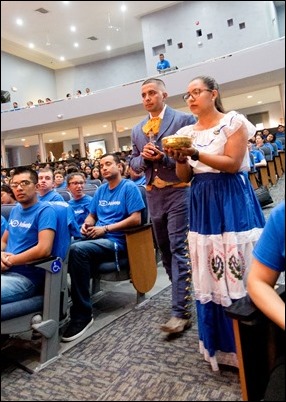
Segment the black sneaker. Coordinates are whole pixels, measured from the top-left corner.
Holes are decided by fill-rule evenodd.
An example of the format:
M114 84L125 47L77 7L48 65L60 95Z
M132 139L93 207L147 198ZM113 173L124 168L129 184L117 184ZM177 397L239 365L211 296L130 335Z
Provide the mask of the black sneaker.
M71 321L68 325L68 326L64 332L62 339L63 342L69 342L74 340L78 338L84 334L87 330L89 328L90 328L94 321L93 317L91 320L87 322L75 322Z

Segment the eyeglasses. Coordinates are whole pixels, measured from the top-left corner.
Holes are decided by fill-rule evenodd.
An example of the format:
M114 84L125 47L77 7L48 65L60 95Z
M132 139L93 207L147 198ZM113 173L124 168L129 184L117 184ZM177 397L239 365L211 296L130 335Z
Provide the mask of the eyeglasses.
M186 102L188 102L190 98L190 97L194 100L195 100L199 97L201 93L205 91L212 92L212 90L208 89L194 89L191 93L187 93L183 95L183 100Z
M71 184L75 186L79 185L83 185L86 183L82 181L83 182L69 182L69 184Z
M25 188L34 182L28 180L24 180L18 183L10 183L10 187L13 189L16 189L19 185L21 188Z

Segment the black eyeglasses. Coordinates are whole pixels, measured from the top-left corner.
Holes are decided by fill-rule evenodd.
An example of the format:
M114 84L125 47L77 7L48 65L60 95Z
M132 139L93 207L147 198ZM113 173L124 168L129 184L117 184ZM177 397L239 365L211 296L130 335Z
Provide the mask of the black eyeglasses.
M15 183L10 183L10 187L13 189L16 189L19 185L21 188L25 188L34 182L27 180L22 180L21 182L17 183L13 182Z
M199 97L201 93L205 91L212 92L212 90L208 89L194 89L191 93L187 93L183 95L183 100L186 102L188 102L190 98L190 97L194 100L195 100Z

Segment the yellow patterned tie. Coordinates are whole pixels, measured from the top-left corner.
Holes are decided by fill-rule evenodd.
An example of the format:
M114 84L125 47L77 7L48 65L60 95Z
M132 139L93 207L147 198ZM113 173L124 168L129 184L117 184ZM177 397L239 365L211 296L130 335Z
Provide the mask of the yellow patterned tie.
M142 127L143 132L148 136L149 136L149 132L152 131L154 135L156 135L158 134L160 129L161 119L160 117L154 117L150 119L149 119L147 123Z

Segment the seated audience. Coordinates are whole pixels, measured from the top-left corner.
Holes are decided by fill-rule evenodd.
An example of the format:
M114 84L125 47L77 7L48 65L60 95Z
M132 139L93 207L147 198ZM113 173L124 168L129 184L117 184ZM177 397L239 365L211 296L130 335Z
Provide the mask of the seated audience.
M8 223L6 219L2 214L1 217L1 239L3 235L8 226Z
M145 173L143 171L139 173L133 170L131 166L129 166L128 171L130 178L136 185L146 185L146 180Z
M37 189L39 194L38 195L38 199L41 201L64 201L63 197L53 188L55 187L54 180L54 176L53 171L50 167L47 167L39 169L38 178L38 185Z
M258 182L261 183L261 180L260 167L265 166L267 166L267 162L265 158L264 153L261 149L257 148L254 148L252 143L248 140L248 146L250 157L250 165L251 171L257 173L256 177Z
M35 106L32 101L28 101L26 104L28 108L34 108Z
M274 150L271 144L270 143L266 143L265 140L262 135L258 134L256 134L255 138L256 144L256 148L262 150L264 153L266 161L271 160L273 160L274 154ZM267 149L268 147L268 151L267 153ZM269 153L269 157L268 155Z
M278 124L277 131L275 134L277 139L279 139L283 138L285 141L285 126L280 124L279 126Z
M161 53L159 56L159 60L160 60L157 64L157 71L161 71L167 68L170 68L171 66L169 62L169 61L164 58L164 54Z
M284 285L285 283L285 199L273 209L268 219L261 235L253 251L253 258L247 280L247 288L250 298L258 308L272 321L285 332L285 302L278 294L275 290L275 285L280 275L284 274ZM274 350L270 349L276 358L270 373L269 379L264 396L263 401L285 401L285 352L284 345L274 345Z
M11 220L21 223L15 226L9 224L1 239L1 282L1 304L22 300L28 297L31 297L41 291L43 287L45 274L43 270L25 264L26 263L50 256L52 251L57 223L56 213L53 207L47 203L39 202L37 196L37 187L38 177L36 172L29 168L23 167L15 168L15 172L10 184L18 203L11 211L10 216Z
M1 187L1 204L16 204L16 199L14 193L11 188L10 185L6 184L2 184Z
M141 224L141 211L145 206L140 191L136 185L130 180L123 179L121 175L120 160L118 156L114 154L104 154L100 161L100 166L102 175L107 182L99 187L95 193L90 206L90 212L82 225L81 232L87 239L72 244L70 250L68 268L71 279L71 296L72 300L71 313L71 320L63 335L62 340L66 342L72 341L83 335L93 322L92 311L92 307L89 290L90 286L90 279L94 270L96 272L98 262L114 260L116 253L126 252L126 242L123 230Z
M100 173L100 169L96 166L95 165L92 169L91 173L90 184L94 184L98 186L100 186L102 181L102 178Z
M86 180L84 173L80 172L72 172L67 177L67 187L72 195L73 199L68 201L68 203L73 209L75 213L75 218L80 228L90 212L90 205L92 198L91 196L84 193L84 187Z
M272 146L276 144L277 148L277 152L276 155L278 155L278 151L280 150L283 150L283 146L281 141L276 138L276 134L269 133L266 139L266 141L272 144Z
M285 199L272 210L261 235L253 251L253 258L247 280L247 290L252 300L260 310L280 327L285 330L285 304L275 291L274 287L281 272L285 272Z
M66 188L67 186L65 178L65 171L60 169L58 169L54 171L54 177L55 189Z

